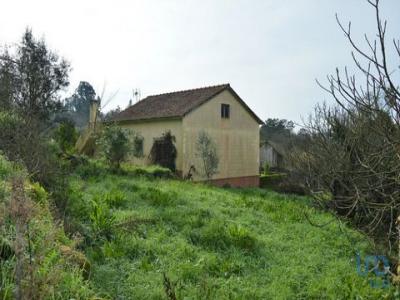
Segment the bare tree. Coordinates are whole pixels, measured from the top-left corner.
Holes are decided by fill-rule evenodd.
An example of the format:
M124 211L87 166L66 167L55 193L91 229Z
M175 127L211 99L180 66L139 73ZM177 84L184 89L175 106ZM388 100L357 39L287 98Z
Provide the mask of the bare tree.
M350 74L346 67L342 73L337 67L335 74L327 77L329 85L318 84L334 98L337 103L337 107L317 106L306 127L309 143L294 153L292 157L297 171L303 174L305 183L324 206L333 209L339 214L348 217L356 224L382 240L382 235L389 244L396 239L395 221L400 211L400 90L394 72L398 67L388 65L388 50L386 38L387 22L382 20L380 13L380 0L367 0L374 10L377 27L377 38L373 41L365 34L365 49L356 43L352 34L350 21L346 27L336 16L340 28L345 35L353 50L351 54L356 68L360 71L363 84L359 83L354 74ZM392 40L392 52L396 59L400 59L400 40ZM331 201L325 202L327 193L331 195Z

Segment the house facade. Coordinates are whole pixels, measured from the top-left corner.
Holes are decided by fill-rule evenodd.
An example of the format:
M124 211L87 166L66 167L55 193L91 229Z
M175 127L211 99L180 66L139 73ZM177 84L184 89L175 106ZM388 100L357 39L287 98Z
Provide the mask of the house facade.
M150 96L129 107L114 118L119 125L141 135L143 139L143 158L132 158L133 162L140 165L146 165L150 163L149 154L153 145L154 139L161 137L163 133L170 131L175 138L175 144L177 151L176 165L177 173L183 176L189 172L192 165L196 168L192 178L196 181L206 180L203 170L203 163L197 152L196 144L200 133L204 132L213 140L216 146L219 162L217 171L212 178L213 183L221 186L227 184L238 187L259 186L259 127L262 122L255 114L228 84Z

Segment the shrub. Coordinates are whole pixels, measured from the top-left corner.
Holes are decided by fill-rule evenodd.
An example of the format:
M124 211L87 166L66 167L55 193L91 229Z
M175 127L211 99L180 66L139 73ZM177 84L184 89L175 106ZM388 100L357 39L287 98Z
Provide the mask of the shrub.
M144 140L144 138L138 133L134 133L133 136L133 156L137 158L140 158L144 156L143 150L144 144L143 146Z
M43 204L47 202L48 194L46 190L38 183L31 183L30 186L29 194L30 196L35 202Z
M124 165L122 169L126 172L127 175L138 176L143 176L149 178L172 178L173 174L171 170L157 165L151 166L142 167L129 165Z
M91 177L99 177L108 173L108 172L105 167L100 161L96 160L82 160L82 163L78 165L76 169L75 168L75 173L79 175L82 179L88 179Z
M264 170L263 171L264 175L267 175L269 173L270 169L270 167L267 161L264 163Z
M114 124L105 127L103 131L99 142L101 146L104 156L112 168L118 170L122 162L126 159L128 154L130 150L129 136L129 131L126 130Z
M74 149L76 142L78 138L78 134L77 130L76 130L73 122L69 120L64 120L58 127L55 132L54 135L56 141L60 149L63 153L70 153L74 151Z

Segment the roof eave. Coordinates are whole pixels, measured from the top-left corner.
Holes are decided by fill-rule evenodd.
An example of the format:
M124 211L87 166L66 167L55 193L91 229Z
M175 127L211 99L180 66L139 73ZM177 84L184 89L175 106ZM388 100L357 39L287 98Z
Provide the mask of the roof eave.
M134 119L118 119L109 121L106 123L113 123L113 122L121 124L132 123L142 123L146 122L163 121L177 120L181 120L183 118L180 116L172 116L168 117L156 117L152 118Z

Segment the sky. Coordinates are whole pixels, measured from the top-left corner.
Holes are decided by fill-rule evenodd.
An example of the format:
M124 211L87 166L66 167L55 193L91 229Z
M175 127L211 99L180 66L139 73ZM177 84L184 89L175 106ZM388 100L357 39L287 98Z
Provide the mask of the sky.
M343 22L352 21L354 35L364 48L363 33L374 37L376 25L373 10L365 0L164 0L116 0L112 1L92 0L69 1L49 0L24 1L20 0L2 0L1 7L3 12L0 21L0 44L12 45L19 41L26 27L31 27L35 36L44 38L51 48L71 63L70 84L64 95L71 95L81 80L90 82L99 95L104 90L104 99L111 101L102 109L106 111L119 106L124 109L128 104L134 89L140 89L143 98L149 95L226 83L230 83L233 88L261 119L274 118L290 119L301 125L302 118L306 118L316 104L325 101L331 103L331 97L316 84L316 79L326 84L326 75L333 73L336 67L352 66L351 49L335 20L335 12ZM393 37L400 38L400 0L381 0L382 16L388 20L388 42ZM400 60L390 53L394 71L400 64Z

